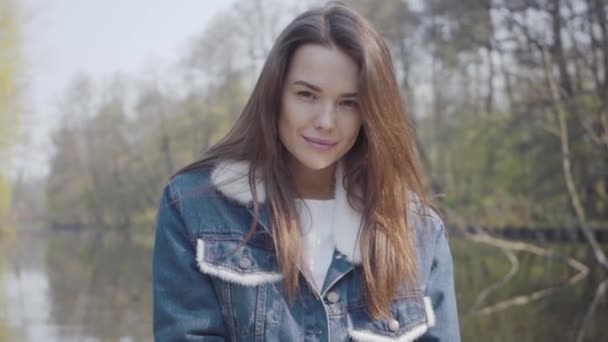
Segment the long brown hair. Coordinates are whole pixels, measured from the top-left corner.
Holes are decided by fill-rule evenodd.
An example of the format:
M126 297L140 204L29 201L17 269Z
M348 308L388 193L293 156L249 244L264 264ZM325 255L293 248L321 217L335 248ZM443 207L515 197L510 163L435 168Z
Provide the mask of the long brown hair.
M380 35L367 20L348 7L338 3L331 3L323 7L305 12L292 21L278 37L267 59L251 96L234 126L224 138L205 153L202 159L187 166L178 173L211 166L224 159L250 162L249 182L254 198L254 211L253 232L259 213L255 183L260 178L263 182L272 228L272 238L288 296L292 302L298 291L298 276L302 246L294 200L297 194L286 164L288 152L280 142L278 134L278 121L281 95L290 60L295 50L304 44L314 44L338 48L357 62L360 68L360 76L358 93L363 125L354 147L344 156L344 176L342 180L350 205L361 212L364 218L360 232L363 283L368 312L374 317L386 317L389 313L389 304L402 284L416 282L416 258L413 243L413 230L408 217L409 198L416 197L423 203L428 203L415 157L414 137L407 120L400 96L389 51Z

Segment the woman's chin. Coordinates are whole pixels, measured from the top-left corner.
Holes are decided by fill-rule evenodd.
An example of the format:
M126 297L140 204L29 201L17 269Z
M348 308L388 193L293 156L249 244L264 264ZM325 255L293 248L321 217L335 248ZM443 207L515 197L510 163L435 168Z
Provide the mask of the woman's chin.
M303 160L301 159L299 160L301 165L306 168L315 171L321 171L333 166L335 164L336 160L332 159L325 159L310 158Z

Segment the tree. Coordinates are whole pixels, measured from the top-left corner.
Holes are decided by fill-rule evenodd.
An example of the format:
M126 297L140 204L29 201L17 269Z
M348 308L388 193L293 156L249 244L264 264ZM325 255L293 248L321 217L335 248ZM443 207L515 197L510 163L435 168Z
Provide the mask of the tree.
M22 66L21 47L22 39L20 29L19 7L13 0L0 0L0 159L2 163L0 170L0 222L5 221L9 214L11 199L11 188L9 177L12 156L11 154L17 138L21 111L19 92ZM0 226L0 235L4 227Z

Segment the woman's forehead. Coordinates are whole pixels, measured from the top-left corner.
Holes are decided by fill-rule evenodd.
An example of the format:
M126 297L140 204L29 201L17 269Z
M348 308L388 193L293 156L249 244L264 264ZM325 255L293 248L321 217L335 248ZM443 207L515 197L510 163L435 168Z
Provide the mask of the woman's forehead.
M359 70L357 63L353 59L338 48L325 46L316 44L305 44L296 49L292 57L287 77L287 83L291 84L295 82L302 81L306 83L317 87L324 91L340 93L356 93L358 88Z

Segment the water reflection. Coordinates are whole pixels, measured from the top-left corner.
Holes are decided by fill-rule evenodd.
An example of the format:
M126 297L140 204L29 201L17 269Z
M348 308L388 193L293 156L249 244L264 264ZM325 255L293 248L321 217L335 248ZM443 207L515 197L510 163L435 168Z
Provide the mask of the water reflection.
M9 340L47 341L84 340L151 340L151 268L150 263L151 249L133 243L120 234L98 235L57 233L41 235L27 235L20 237L12 248L2 248L2 255L8 255L8 263L17 271L5 273L1 281L0 289L8 298L6 322L12 335Z
M49 339L58 340L57 330L54 324L49 324L51 303L50 304L49 284L46 273L42 267L46 250L44 240L36 239L28 239L26 244L10 245L6 242L1 246L2 254L0 272L0 301L3 305L2 314L0 321L0 325L3 329L3 333L0 333L7 341L18 340L37 341Z
M83 334L116 340L122 337L130 336L138 340L150 337L151 327L151 266L150 262L151 250L137 245L121 235L105 234L82 240L76 243L70 239L56 239L49 246L46 262L48 275L52 291L53 307L52 311L56 324L62 326L74 325L83 328Z
M151 248L142 246L119 234L33 233L22 233L16 241L0 243L0 341L78 341L89 340L130 341L151 340ZM545 258L525 252L514 252L511 256L494 247L453 238L452 245L456 269L456 279L463 341L577 341L595 341L604 340L607 330L600 322L608 322L608 300L605 291L598 291L598 286L606 276L595 269L584 279L574 285L562 285L576 273L564 260ZM548 296L489 314L480 314L476 309L547 288L557 286L556 290ZM586 258L585 248L561 245L554 248L563 254L582 260ZM517 271L504 283L499 282L513 269L513 255L517 258ZM493 284L500 284L483 295L480 300L479 294Z
M517 252L518 270L508 282L488 295L483 301L486 306L516 298L520 299L518 304L489 314L479 314L471 309L476 302L479 294L490 285L498 282L511 269L511 262L499 249L462 240L453 240L452 245L456 266L456 279L463 341L576 341L578 336L582 336L581 341L599 341L605 339L607 329L599 322L608 322L608 301L605 295L597 299L593 313L583 327L583 319L588 312L603 274L601 270L595 269L585 278L574 285L568 285L568 281L578 271L568 266L565 259L543 257L524 252ZM579 245L556 245L551 248L566 256L573 256L583 261L586 249ZM548 288L555 288L548 296L536 298L528 295L539 293Z

